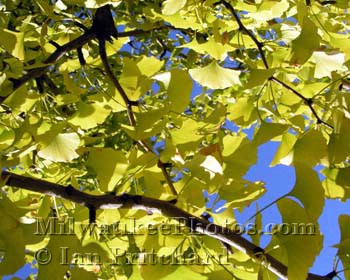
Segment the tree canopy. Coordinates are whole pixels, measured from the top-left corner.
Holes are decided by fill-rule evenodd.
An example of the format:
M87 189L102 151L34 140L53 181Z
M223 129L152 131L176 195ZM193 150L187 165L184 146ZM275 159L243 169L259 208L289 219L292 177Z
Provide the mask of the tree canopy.
M348 1L254 0L178 0L154 1L62 0L54 1L2 0L0 4L0 140L2 169L0 203L0 275L12 274L28 262L37 269L37 279L179 279L333 279L340 271L338 264L326 277L308 271L323 247L323 236L318 227L318 220L323 211L326 199L347 200L350 196L350 124L349 65L350 51ZM260 181L248 181L244 175L257 161L257 148L270 141L279 142L279 147L270 165L294 166L296 182L292 190L272 203L278 207L284 225L315 225L313 234L285 234L278 225L267 233L261 221L266 213L257 202L269 189ZM345 279L350 279L350 216L341 214L338 218L341 233L335 258L342 263ZM257 205L257 211L252 220L254 227L244 231L237 228L234 210L244 211L252 203ZM219 211L207 205L203 191L216 194L224 202ZM261 234L272 234L268 246L261 245ZM322 181L314 169L321 166ZM250 136L245 129L253 129Z

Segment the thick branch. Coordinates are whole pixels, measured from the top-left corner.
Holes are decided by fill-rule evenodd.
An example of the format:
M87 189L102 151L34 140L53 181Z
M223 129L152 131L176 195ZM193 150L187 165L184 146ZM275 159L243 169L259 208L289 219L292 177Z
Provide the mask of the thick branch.
M119 208L144 210L148 213L160 213L165 216L179 219L194 231L211 237L226 243L240 251L245 253L258 262L282 279L287 279L287 267L276 259L268 254L264 253L263 249L255 245L244 238L239 234L225 227L211 223L202 218L198 218L168 202L152 198L125 194L120 196L108 194L102 195L91 195L80 191L70 186L67 187L42 180L23 176L9 172L3 171L1 176L8 186L16 187L52 196L60 197L87 207L90 209L119 209ZM309 273L307 280L329 280L330 278Z
M13 91L17 89L26 83L31 80L39 77L48 72L48 67L53 64L57 62L68 52L72 50L81 48L84 45L98 36L90 30L89 31L80 36L75 39L56 49L44 62L45 66L40 67L29 70L27 74L23 75L20 79L12 79L13 85ZM125 37L143 35L152 32L152 30L148 31L140 30L133 30L129 31L123 32L118 33L118 37ZM0 97L0 104L8 97Z

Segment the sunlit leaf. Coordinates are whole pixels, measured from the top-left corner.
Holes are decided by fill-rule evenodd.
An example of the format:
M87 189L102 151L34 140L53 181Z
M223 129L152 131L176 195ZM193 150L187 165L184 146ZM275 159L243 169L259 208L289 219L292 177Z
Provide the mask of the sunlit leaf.
M79 146L80 140L79 136L75 133L59 133L50 143L50 144L39 151L38 154L42 158L50 160L54 162L68 162L80 156L75 152Z
M187 0L167 0L163 2L162 7L162 13L165 15L171 15L176 13L183 8L186 4Z
M24 60L25 56L24 41L24 35L26 35L22 32L16 32L6 29L0 29L0 45L1 45L12 55L17 58L21 60Z
M210 64L203 68L193 69L189 70L191 77L197 82L202 85L212 89L223 89L235 85L240 85L241 83L239 78L240 74L240 71L224 68L219 65L214 61L210 63Z
M343 65L345 61L345 55L341 53L337 54L329 55L324 52L314 52L312 56L312 58L315 62L316 65L315 70L315 77L317 78L321 78L327 76L331 78L332 71L337 71L341 70Z
M168 93L171 109L176 112L182 113L188 105L190 101L190 97L192 88L192 82L189 76L186 72L175 69L171 71L171 77L168 89Z

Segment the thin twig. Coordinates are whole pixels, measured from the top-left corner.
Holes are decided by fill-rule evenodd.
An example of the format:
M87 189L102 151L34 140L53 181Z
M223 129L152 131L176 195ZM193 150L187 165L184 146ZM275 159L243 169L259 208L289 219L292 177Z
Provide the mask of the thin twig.
M333 126L322 120L317 113L313 106L313 99L311 98L307 98L294 89L293 88L277 78L276 78L272 76L270 79L278 83L296 95L301 99L304 101L304 102L309 108L316 119L318 124L323 124L327 126L332 129L333 129Z
M238 25L240 30L241 30L249 36L254 42L257 47L258 50L263 62L266 69L270 69L269 68L263 49L263 43L258 40L254 34L245 27L237 13L231 4L223 0L222 0L215 5L220 4L224 5L226 9L228 9L235 19ZM316 119L317 120L317 124L323 124L332 129L333 129L333 126L322 120L317 113L315 109L312 105L313 105L313 99L311 98L307 98L297 91L279 79L273 76L269 79L278 83L296 95L301 99L304 101L304 102L309 108Z

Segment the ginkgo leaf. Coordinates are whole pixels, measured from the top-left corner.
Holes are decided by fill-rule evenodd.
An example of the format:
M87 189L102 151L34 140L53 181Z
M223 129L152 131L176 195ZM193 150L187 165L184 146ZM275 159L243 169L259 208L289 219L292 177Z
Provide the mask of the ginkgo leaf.
M221 165L217 160L216 158L210 155L208 155L205 159L200 165L202 167L208 172L209 172L211 180L215 175L216 173L221 174L223 174L222 166Z
M341 235L341 239L339 244L338 244L334 246L338 248L337 257L338 255L343 264L343 267L349 267L350 265L349 247L350 245L350 216L348 215L343 215L345 214L341 215L338 217ZM344 275L345 275L345 279L349 279L350 277L350 271L346 269L345 268Z
M338 198L343 200L343 201L350 196L350 187L349 174L350 168L348 167L349 168L344 168L340 169L336 168L326 168L321 171L322 174L326 177L322 182L322 184L325 190L325 196L328 198L334 199Z
M276 203L283 219L283 224L288 225L310 225L309 229L305 227L306 233L302 234L297 232L290 234L279 233L276 235L280 242L279 249L284 251L283 254L287 259L288 267L288 279L295 280L306 279L309 267L311 266L322 247L323 238L316 226L308 217L304 209L296 202L287 198L283 198Z
M142 56L142 58L141 60L137 62L137 66L142 74L147 76L150 77L154 75L160 71L164 64L164 62L159 60L153 56L151 57Z
M288 9L289 5L288 1L284 0L282 1L262 1L259 6L256 12L254 12L250 13L250 16L259 22L262 21L267 21L274 18L278 18Z
M189 70L191 77L197 82L203 86L205 86L211 89L224 89L230 87L234 85L240 85L241 83L239 78L240 74L240 71L224 68L219 65L214 61L207 66L202 68L194 69Z
M80 141L79 136L75 133L60 133L51 141L49 145L39 151L38 154L42 158L50 160L54 162L68 162L80 156L75 152L79 145Z
M87 165L93 168L97 175L97 179L99 180L101 190L106 191L112 191L116 185L116 184L123 176L127 168L127 160L124 154L120 151L116 151L112 149L108 148L97 148L95 149L91 149L89 155Z
M193 83L189 76L187 72L176 69L171 71L171 77L168 89L168 93L170 104L172 110L177 112L182 113L189 104L190 102L190 97L192 89L192 85Z
M69 122L77 126L79 126L83 129L89 129L95 127L99 124L103 123L107 116L110 114L111 110L100 105L95 103L89 104L83 103L85 102L80 102L77 106L78 110L76 114L69 120Z
M11 31L7 29L0 29L0 45L1 45L11 54L15 57L21 60L24 60L25 56L24 43L24 33L22 32L17 32Z
M319 47L320 41L320 37L317 33L317 28L313 21L306 16L303 21L302 30L300 34L296 39L292 41L292 53L291 64L297 64L301 65L305 63L311 56L315 50Z
M163 2L162 7L162 13L165 15L172 15L176 13L183 8L186 4L187 0L167 0Z
M341 70L343 65L345 61L345 54L343 53L329 55L324 52L314 52L312 56L312 60L314 60L316 65L315 68L315 78L320 78L328 76L330 78L332 78L331 74L333 70L334 71Z
M266 80L272 76L274 74L275 70L276 69L252 69L250 72L250 74L247 85L245 86L248 88L252 88L256 86L262 86Z
M216 42L214 38L209 38L206 42L199 44L196 38L194 40L189 43L179 46L182 48L189 48L199 53L204 54L209 54L209 55L217 60L223 60L226 58L228 51L232 51L236 48L234 48L229 45L224 45L220 43Z
M324 204L324 190L316 172L309 166L306 163L300 162L295 163L296 182L294 187L289 195L296 197L303 203L306 212L308 216L311 221L316 221L322 212Z

